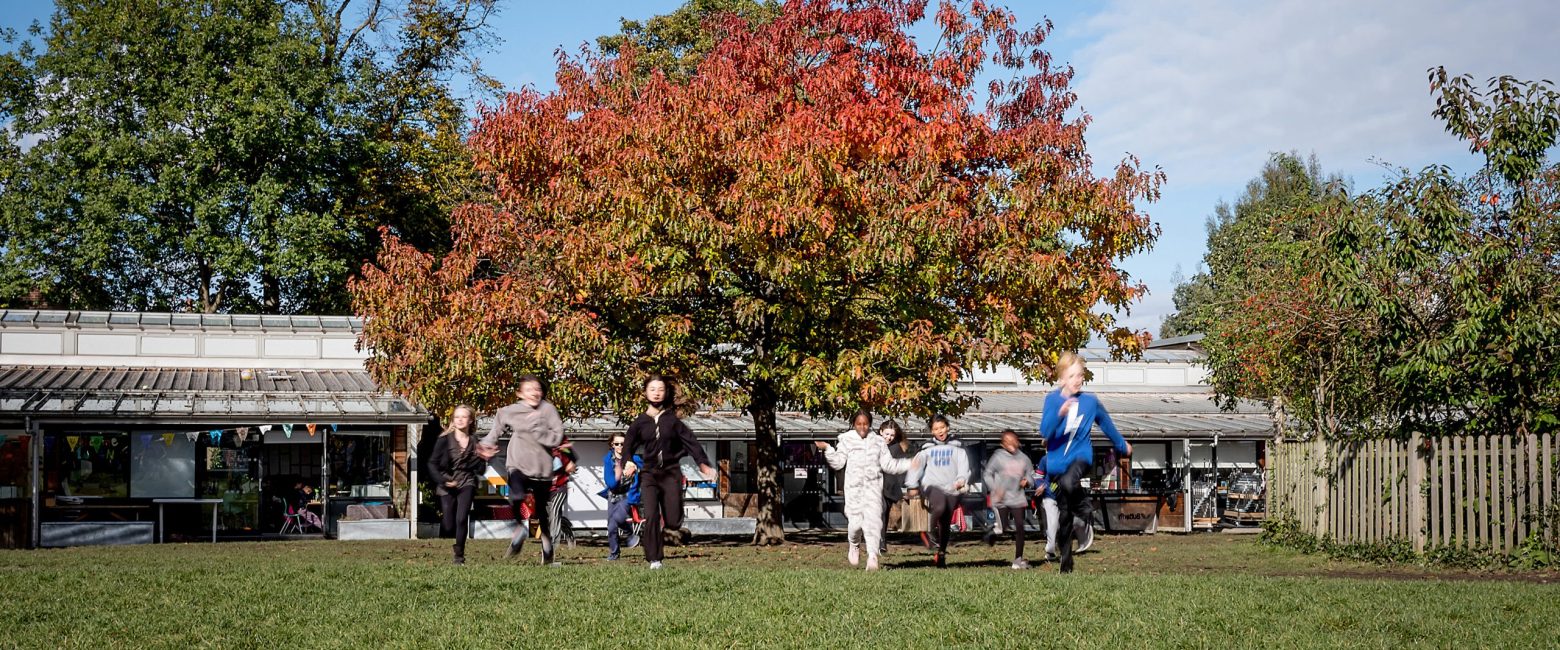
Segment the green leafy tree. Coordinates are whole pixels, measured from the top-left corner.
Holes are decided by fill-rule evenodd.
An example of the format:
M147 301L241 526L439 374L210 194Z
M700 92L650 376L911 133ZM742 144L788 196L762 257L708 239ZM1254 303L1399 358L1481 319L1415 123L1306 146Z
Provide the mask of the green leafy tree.
M1411 431L1513 435L1556 430L1560 421L1560 246L1560 168L1545 158L1560 133L1560 96L1548 82L1522 82L1509 77L1493 78L1481 92L1468 76L1454 77L1439 67L1430 72L1431 87L1437 94L1436 116L1486 162L1479 173L1460 179L1445 167L1431 167L1417 173L1402 172L1398 180L1360 200L1353 216L1331 231L1326 241L1332 260L1329 286L1338 287L1340 304L1365 313L1377 323L1366 345L1378 352L1365 368L1389 389L1381 393L1379 420L1399 436Z
M447 88L447 75L489 11L489 3L417 0L393 21L376 2L361 11L349 11L349 1L167 0L144 2L61 0L47 29L33 28L42 50L17 41L0 62L0 120L7 124L0 175L0 238L8 273L0 300L15 302L25 291L40 290L48 303L65 307L212 311L339 312L346 308L345 279L376 248L381 225L427 246L447 245L446 214L468 196L477 179L460 143L462 117ZM396 45L382 50L367 43L375 29L400 37Z
M718 30L710 29L713 20L726 15L735 15L745 19L743 26L768 23L780 14L780 4L774 0L691 0L669 14L657 16L643 22L626 18L620 19L620 33L597 38L598 47L605 55L617 55L630 48L635 51L635 76L642 79L649 76L651 71L658 70L671 80L684 82L694 74L703 56L714 48L720 37ZM728 22L720 24L737 25Z
M1437 100L1435 116L1486 161L1481 171L1463 179L1439 165L1414 173L1403 169L1392 183L1356 196L1327 192L1310 206L1294 205L1249 222L1240 214L1210 242L1209 265L1217 296L1204 311L1212 382L1220 396L1270 399L1310 432L1329 437L1405 436L1412 432L1513 435L1555 430L1560 396L1560 310L1559 218L1560 170L1545 158L1560 132L1560 97L1549 85L1496 77L1480 92L1469 77L1452 77L1438 67L1429 75Z
M1293 153L1274 154L1233 205L1220 202L1208 222L1207 274L1201 276L1200 299L1185 314L1192 328L1203 332L1211 385L1228 404L1238 397L1265 400L1282 412L1281 422L1298 422L1306 433L1340 435L1360 420L1365 396L1372 388L1356 368L1367 357L1359 332L1369 326L1363 316L1337 306L1325 287L1323 234L1353 208L1344 180L1324 174L1314 157L1306 160Z
M550 379L550 396L566 414L633 416L642 406L639 381L650 372L673 374L698 405L731 405L753 417L760 512L757 543L782 541L776 413L782 409L836 417L864 406L891 413L960 412L975 399L950 390L971 369L1005 363L1043 377L1058 354L1101 334L1122 354L1137 351L1140 340L1111 317L1145 290L1116 265L1121 258L1149 247L1159 230L1135 205L1156 198L1163 176L1125 160L1109 178L1094 177L1067 69L1053 68L1041 47L1050 25L1019 32L1012 13L980 4L966 11L945 2L935 15L942 34L938 49L921 50L907 32L925 11L925 2L789 2L773 20L760 26L730 14L715 29L723 35L684 83L655 70L637 84L620 83L638 73L637 50L561 63L556 93L519 92L483 115L472 141L482 168L496 176L497 200L456 212L454 249L441 260L393 239L353 288L374 375L381 384L437 408L461 400L489 408L512 399L516 376L532 371ZM989 60L1009 74L982 109L971 100L979 71Z
M1213 298L1211 279L1205 270L1200 270L1190 278L1186 278L1178 267L1171 277L1171 282L1174 286L1172 300L1175 311L1162 319L1159 334L1160 339L1179 337L1202 332L1203 326L1197 319L1199 311Z

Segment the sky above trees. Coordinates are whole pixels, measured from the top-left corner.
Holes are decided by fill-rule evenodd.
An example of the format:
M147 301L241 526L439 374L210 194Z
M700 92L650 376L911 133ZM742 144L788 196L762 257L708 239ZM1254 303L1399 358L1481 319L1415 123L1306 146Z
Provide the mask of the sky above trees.
M1129 151L1168 174L1161 201L1144 208L1164 229L1155 249L1127 260L1124 268L1147 283L1151 291L1124 324L1157 332L1160 317L1171 311L1172 275L1178 267L1188 277L1197 269L1205 248L1204 221L1219 200L1234 200L1273 151L1315 153L1324 170L1350 177L1360 186L1375 187L1389 174L1382 164L1416 169L1435 162L1470 172L1477 161L1434 120L1426 70L1436 65L1480 79L1507 73L1522 79L1560 79L1560 39L1553 39L1553 26L1560 23L1560 4L1530 0L1398 0L1364 3L1336 0L1253 2L1111 0L1098 3L1008 2L1022 22L1049 17L1056 25L1047 49L1078 70L1074 83L1081 107L1093 116L1088 145L1102 174ZM617 32L619 17L643 19L680 7L679 0L586 0L550 2L504 2L494 26L501 40L480 56L487 72L512 90L529 84L544 92L553 89L558 47L573 52L596 37ZM39 0L12 0L0 20L0 27L23 30L31 21L47 19L53 3Z

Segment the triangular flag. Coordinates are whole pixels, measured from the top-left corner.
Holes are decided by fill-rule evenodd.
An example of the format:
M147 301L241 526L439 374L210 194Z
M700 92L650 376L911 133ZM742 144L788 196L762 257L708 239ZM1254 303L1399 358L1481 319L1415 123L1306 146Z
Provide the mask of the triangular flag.
M290 439L293 433L294 424L286 424L282 425L286 438Z
M214 446L220 444L223 431L219 429L215 429L209 431L210 440L210 444Z
M189 431L185 433L185 435L188 441L192 443L196 441L200 434L196 431Z
M101 449L103 441L102 436L92 436L90 440L91 446L95 449Z
M315 435L317 426L315 423L307 423L305 426L310 436L312 437Z
M71 451L75 451L78 445L79 440L79 436L67 436L67 441Z
M260 425L259 429L262 434L268 434L273 427L273 425L266 424L268 425Z
M239 444L244 444L247 440L251 430L249 427L241 427L237 429L236 433Z
M338 425L336 424L329 424L330 428L333 433L337 431L338 429Z
M173 443L175 434L171 433L163 433L162 438L165 446L171 446Z

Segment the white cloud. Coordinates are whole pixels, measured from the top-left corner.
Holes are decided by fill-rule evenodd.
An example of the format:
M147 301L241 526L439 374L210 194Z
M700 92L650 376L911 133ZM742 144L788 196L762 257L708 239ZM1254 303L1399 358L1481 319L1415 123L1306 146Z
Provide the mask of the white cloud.
M1481 85L1486 77L1508 73L1523 79L1556 78L1560 72L1560 3L1511 0L1434 0L1379 2L1336 0L1277 2L1212 1L1152 2L1117 0L1079 26L1059 26L1085 44L1075 52L1076 87L1082 106L1096 118L1090 129L1090 148L1099 163L1112 163L1127 150L1166 170L1172 183L1229 185L1233 196L1272 151L1316 152L1325 168L1356 173L1370 168L1371 158L1414 168L1466 152L1430 115L1434 105L1428 90L1427 68L1442 64L1455 74L1471 73ZM1374 186L1374 176L1360 180Z

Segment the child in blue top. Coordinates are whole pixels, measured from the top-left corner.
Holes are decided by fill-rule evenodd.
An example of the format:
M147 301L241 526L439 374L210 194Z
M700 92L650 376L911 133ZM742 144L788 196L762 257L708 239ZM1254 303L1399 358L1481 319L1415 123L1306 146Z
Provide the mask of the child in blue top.
M1113 424L1108 413L1095 395L1081 392L1084 370L1083 361L1074 353L1064 353L1057 363L1057 389L1046 395L1039 433L1046 444L1045 470L1059 508L1057 549L1060 554L1060 572L1069 574L1073 569L1073 540L1075 519L1088 513L1088 491L1081 483L1094 463L1090 432L1097 423L1122 456L1131 456L1131 448Z

